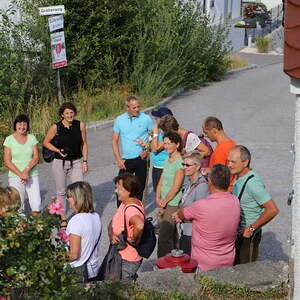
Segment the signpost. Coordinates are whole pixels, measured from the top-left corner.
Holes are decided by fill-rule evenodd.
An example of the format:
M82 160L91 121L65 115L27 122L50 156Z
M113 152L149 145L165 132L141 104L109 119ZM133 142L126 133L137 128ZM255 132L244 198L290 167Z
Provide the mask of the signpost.
M43 7L39 8L39 12L41 16L52 16L48 18L49 30L50 32L54 32L50 34L51 42L52 66L52 68L57 70L57 79L58 99L60 106L62 103L62 98L60 77L60 73L59 69L63 67L67 66L66 47L64 31L57 31L63 29L64 23L63 15L65 11L64 5L59 5L55 6Z
M53 6L43 7L39 8L39 13L41 16L56 15L60 15L65 13L65 10L64 5L59 5L57 6Z
M49 24L49 28L50 32L57 31L55 30L63 29L64 25L64 22L63 15L57 15L59 16L49 17L48 22Z

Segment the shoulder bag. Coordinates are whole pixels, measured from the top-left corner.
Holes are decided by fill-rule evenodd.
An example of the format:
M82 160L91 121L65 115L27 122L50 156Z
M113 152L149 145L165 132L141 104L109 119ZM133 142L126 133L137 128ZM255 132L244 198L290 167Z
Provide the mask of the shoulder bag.
M242 196L244 192L246 186L249 180L253 178L254 176L253 174L248 177L243 185L241 190L238 196L239 201L241 201Z
M44 161L48 163L52 162L55 157L55 152L43 146L42 149L42 154ZM55 136L54 137L50 142L53 146L57 147L58 145L58 139L60 128L59 122L56 123L57 129L57 131Z
M96 281L98 279L98 275L92 278L89 278L88 275L88 271L87 264L95 250L100 240L101 234L101 230L99 236L91 253L90 254L90 255L81 266L77 267L82 270L83 278L84 276L84 283L90 282L92 281Z

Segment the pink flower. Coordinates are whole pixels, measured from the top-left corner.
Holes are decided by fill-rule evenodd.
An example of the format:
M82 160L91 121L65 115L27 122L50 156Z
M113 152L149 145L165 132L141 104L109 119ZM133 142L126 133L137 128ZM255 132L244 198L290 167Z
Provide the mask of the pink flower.
M51 202L48 206L49 213L52 214L63 215L64 213L64 208L62 204L61 200L57 199L55 202Z
M61 239L63 242L67 243L69 240L69 236L67 234L65 229L60 229L58 233L58 235Z
M0 297L0 300L6 300L8 299L4 297Z

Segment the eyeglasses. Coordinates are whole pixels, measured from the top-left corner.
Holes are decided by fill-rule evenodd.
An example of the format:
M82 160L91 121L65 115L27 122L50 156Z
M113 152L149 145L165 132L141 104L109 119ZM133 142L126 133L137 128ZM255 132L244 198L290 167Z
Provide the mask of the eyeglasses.
M190 164L182 163L182 166L185 167L189 167L194 165L196 164Z

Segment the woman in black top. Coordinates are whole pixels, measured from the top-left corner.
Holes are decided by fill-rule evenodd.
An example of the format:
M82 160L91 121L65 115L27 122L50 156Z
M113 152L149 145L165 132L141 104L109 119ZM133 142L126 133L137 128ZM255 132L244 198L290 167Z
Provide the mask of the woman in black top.
M52 168L56 186L56 197L62 201L65 207L66 205L66 179L69 174L71 183L79 181L83 181L83 174L88 171L88 153L87 136L85 124L75 119L77 111L76 107L72 103L68 102L61 105L59 109L59 115L62 120L56 123L51 126L43 142L43 146L55 152L56 152L55 157L52 163ZM50 143L51 141L56 135L57 147Z

